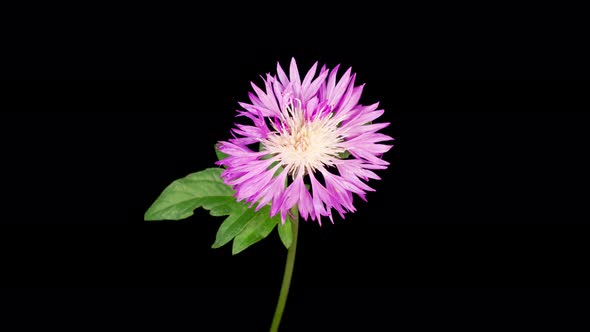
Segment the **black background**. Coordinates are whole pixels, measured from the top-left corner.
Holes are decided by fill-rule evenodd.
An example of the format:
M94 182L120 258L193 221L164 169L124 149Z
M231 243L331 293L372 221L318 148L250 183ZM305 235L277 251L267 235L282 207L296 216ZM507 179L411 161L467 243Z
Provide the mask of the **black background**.
M229 247L210 249L220 220L199 209L187 221L143 222L143 213L169 182L214 164L213 144L228 137L238 101L246 101L250 81L295 57L304 71L317 60L332 67L339 63L358 72L357 81L367 83L361 103L380 101L390 126L382 131L396 138L395 147L384 156L392 165L370 184L378 191L368 194L368 203L355 201L358 212L322 226L303 222L292 288L283 322L283 331L318 330L382 330L413 331L451 329L460 331L541 329L570 330L586 328L588 274L587 151L587 82L565 80L588 77L576 32L580 21L570 20L557 31L553 25L520 20L523 15L506 15L485 20L479 15L438 16L433 7L410 19L401 12L377 14L379 9L347 13L318 14L302 21L285 15L269 21L260 16L213 15L216 24L204 23L203 17L214 14L193 9L196 17L177 19L164 13L147 15L140 10L98 17L82 16L45 25L15 25L14 47L3 69L4 78L42 80L5 82L1 118L3 210L0 238L2 325L18 325L21 330L41 327L65 330L146 330L195 331L266 330L272 318L286 254L276 233L235 257ZM95 79L78 81L51 79Z

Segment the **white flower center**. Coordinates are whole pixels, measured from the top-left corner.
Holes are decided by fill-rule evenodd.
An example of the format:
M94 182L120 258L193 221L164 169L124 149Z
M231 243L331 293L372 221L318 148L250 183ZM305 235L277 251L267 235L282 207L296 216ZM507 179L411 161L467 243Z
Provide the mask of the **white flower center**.
M262 143L268 153L274 156L291 175L305 174L306 171L314 171L319 168L333 165L339 153L345 152L341 145L343 138L338 132L338 123L333 118L332 114L321 116L319 111L311 119L306 119L299 100L296 108L291 101L281 115L279 128L273 123L274 129Z

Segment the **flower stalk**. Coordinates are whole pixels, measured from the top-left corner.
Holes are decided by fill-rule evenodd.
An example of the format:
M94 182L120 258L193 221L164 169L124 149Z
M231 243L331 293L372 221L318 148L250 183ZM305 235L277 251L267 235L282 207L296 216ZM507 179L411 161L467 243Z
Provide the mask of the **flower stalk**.
M294 266L297 245L298 233L298 220L299 218L297 205L291 209L292 217L290 217L292 226L293 238L292 243L288 250L286 263L279 297L273 318L270 330L272 332L277 332L280 324L286 303L290 287Z

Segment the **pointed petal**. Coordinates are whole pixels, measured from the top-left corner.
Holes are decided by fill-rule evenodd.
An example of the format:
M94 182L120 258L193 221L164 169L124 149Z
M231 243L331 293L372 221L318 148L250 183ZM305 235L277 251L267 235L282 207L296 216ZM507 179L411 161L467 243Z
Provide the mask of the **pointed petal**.
M309 86L312 81L312 80L315 75L317 68L318 62L315 62L314 64L307 73L302 83L302 91L305 92Z
M329 96L331 96L336 84L336 78L340 65L337 65L330 73L327 83L327 88L326 92L325 99L329 99Z
M333 89L332 94L328 96L329 104L333 106L335 106L339 103L342 96L348 87L351 80L351 72L352 68L349 68L342 77L339 81L335 88Z
M282 85L285 86L289 83L289 80L286 75L279 63L277 61L277 74Z
M301 83L299 74L296 62L294 58L292 58L290 65L290 81L293 85L293 89L296 97L300 98L301 87Z

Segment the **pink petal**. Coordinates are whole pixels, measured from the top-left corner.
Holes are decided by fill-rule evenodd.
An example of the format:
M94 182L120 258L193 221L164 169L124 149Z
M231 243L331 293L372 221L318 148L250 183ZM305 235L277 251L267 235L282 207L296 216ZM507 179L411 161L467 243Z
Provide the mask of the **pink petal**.
M301 91L301 83L298 70L297 65L294 58L291 59L290 68L290 81L293 85L293 89L295 93L296 96L299 96Z
M286 75L279 63L277 61L277 74L282 85L285 86L289 83L289 80Z

